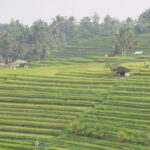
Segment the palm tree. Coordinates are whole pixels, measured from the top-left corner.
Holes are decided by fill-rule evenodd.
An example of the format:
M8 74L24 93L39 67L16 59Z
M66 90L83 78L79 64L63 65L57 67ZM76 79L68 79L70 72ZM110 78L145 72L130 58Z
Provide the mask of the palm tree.
M130 52L133 46L134 46L134 42L135 38L134 34L130 29L130 28L125 25L124 25L122 26L121 26L119 31L116 35L115 33L115 39L114 37L115 41L115 46L116 46L121 50L122 54L122 56L125 56L126 54L126 50L129 49L130 49Z
M33 57L34 55L33 59L37 60L40 59L42 52L42 47L44 43L45 45L45 41L44 40L46 39L47 33L46 34L47 27L47 23L46 23L41 20L38 20L34 22L31 28L32 28L32 45L33 49L32 53L33 51Z
M56 42L57 41L59 51L62 47L62 43L64 42L61 42L65 39L65 35L62 31L62 29L65 19L65 18L58 15L57 14L56 18L51 19L53 20L52 25L53 29L54 27L53 34L55 37Z
M136 40L134 39L136 38L134 33L132 31L129 36L128 44L128 48L130 51L131 55L133 55L132 48L135 46L139 45L139 42Z

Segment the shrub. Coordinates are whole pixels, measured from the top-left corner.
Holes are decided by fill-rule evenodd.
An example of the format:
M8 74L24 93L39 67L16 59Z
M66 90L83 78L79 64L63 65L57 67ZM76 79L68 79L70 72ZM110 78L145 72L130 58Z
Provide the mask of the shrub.
M118 63L107 63L106 62L105 67L110 69L112 71L114 69L115 69L120 66L120 63L116 62Z
M98 138L103 138L104 137L103 126L101 125L96 125L95 128L95 137Z
M117 138L118 141L123 141L124 140L126 135L125 131L121 130L122 131L118 131Z
M79 122L78 121L74 121L71 125L69 129L69 132L73 134L74 135L79 135L80 133L80 128L81 126Z

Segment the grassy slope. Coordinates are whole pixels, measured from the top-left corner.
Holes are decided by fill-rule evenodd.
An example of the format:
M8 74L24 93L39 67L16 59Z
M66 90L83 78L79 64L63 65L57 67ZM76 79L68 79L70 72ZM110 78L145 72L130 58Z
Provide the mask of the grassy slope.
M112 49L110 42L111 44L111 37L94 37L86 40L72 41L67 44L64 48L64 49L58 52L53 52L53 55L55 55L55 57L67 58L70 57L85 57L89 56L94 55L104 56L105 54L110 53L111 47Z
M142 59L129 57L125 58L112 58L92 57L88 59L79 59L59 60L59 59L48 62L37 62L32 64L30 69L21 69L13 70L9 69L1 70L0 75L0 123L0 148L5 150L6 149L34 149L34 138L39 136L40 142L40 149L57 149L61 150L70 149L80 150L89 149L102 149L107 150L112 149L127 149L129 148L142 150L147 149L147 145L140 142L143 140L149 140L145 134L149 132L149 101L148 97L149 87L149 69L143 69L143 57ZM94 137L74 136L65 131L75 119L79 120L83 124L87 124L92 130L97 123L104 126L103 131L105 136L101 140ZM133 76L128 79L120 79L112 77L112 73L105 66L105 62L113 62L120 61L131 68ZM121 141L116 140L116 137L121 130L125 133L125 139ZM133 135L136 129L140 143L136 143ZM142 70L142 74L140 74L140 70ZM129 141L130 138L134 141ZM150 59L148 57L144 59Z
M95 55L101 56L105 56L105 54L111 54L112 52L113 46L112 41L112 37L104 36L106 37L94 37L86 40L72 41L67 44L64 48L64 49L60 51L54 52L53 53L54 56L59 58L59 57L63 58L74 57L80 57L97 56ZM149 38L150 40L150 34L139 34L135 36L138 38L136 38L139 43L136 47L134 47L132 51L144 51L146 55L147 54L150 54L149 48L150 46ZM128 55L130 55L130 52L127 52Z
M10 69L2 69L0 73L0 120L1 121L0 128L0 148L5 149L34 149L34 138L37 137L40 139L40 149L43 149L48 140L61 134L62 130L65 128L76 118L84 111L93 106L102 100L98 98L103 97L103 94L100 96L99 95L107 90L111 85L111 83L104 85L102 90L98 89L102 87L101 81L95 85L97 78L103 76L103 69L101 75L101 64L92 63L88 65L84 63L82 64L78 62L73 65L69 65L69 61L67 65L58 64L60 65L51 65L48 67L43 63L36 63L31 66L42 66L25 70L27 69L18 69L14 70ZM94 71L95 65L100 69ZM95 74L91 74L91 70L93 70ZM88 77L86 78L84 77L84 73ZM103 81L102 84L106 84ZM49 62L45 62L46 64Z
M54 145L49 147L48 149L59 149L63 148L75 150L81 149L92 150L92 149L97 150L101 149L102 150L108 150L112 149L117 150L125 150L129 149L136 150L148 150L150 141L149 136L149 124L150 120L149 111L150 105L149 92L150 88L149 85L150 79L149 75L150 75L149 68L143 70L143 63L134 62L132 63L125 63L124 65L129 67L132 71L132 76L128 79L117 79L113 87L109 88L103 103L99 104L85 112L78 119L82 125L88 125L89 129L93 130L96 124L99 124L103 126L102 130L104 133L104 138L100 139L94 137L80 136L74 136L65 132L63 136L53 141ZM121 131L124 134L123 139L119 139Z

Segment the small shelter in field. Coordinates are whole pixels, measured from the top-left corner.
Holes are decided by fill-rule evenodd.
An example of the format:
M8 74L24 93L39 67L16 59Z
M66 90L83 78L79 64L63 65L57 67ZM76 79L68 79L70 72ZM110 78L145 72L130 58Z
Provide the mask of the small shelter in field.
M13 64L15 67L28 68L29 64L29 61L23 60L16 60Z
M112 70L115 71L116 71L116 75L119 77L126 77L130 76L130 69L123 67L118 67L115 69Z

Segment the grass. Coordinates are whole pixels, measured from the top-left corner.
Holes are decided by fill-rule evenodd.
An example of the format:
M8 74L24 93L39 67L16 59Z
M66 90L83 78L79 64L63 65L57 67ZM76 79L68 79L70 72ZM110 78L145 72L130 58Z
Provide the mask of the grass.
M54 59L50 61L42 62L35 62L31 63L31 68L27 69L18 69L14 70L10 69L1 69L0 74L0 148L5 150L11 150L16 149L20 150L27 149L35 149L34 144L34 140L37 136L40 141L40 145L39 149L44 150L94 150L122 150L132 149L137 150L149 150L149 128L150 119L149 110L150 106L149 91L150 90L149 83L150 79L149 74L149 68L144 69L143 65L146 58L148 63L148 56L143 58L133 57L126 57L106 58L99 56L91 57L86 58ZM128 79L115 77L113 73L107 68L105 68L105 63L116 62L123 63L121 64L128 67L132 70L131 75ZM80 134L75 136L71 134L68 130L74 121L79 121L81 129L85 124L91 133L87 135ZM95 131L96 125L101 125L104 135L101 139L97 137Z

